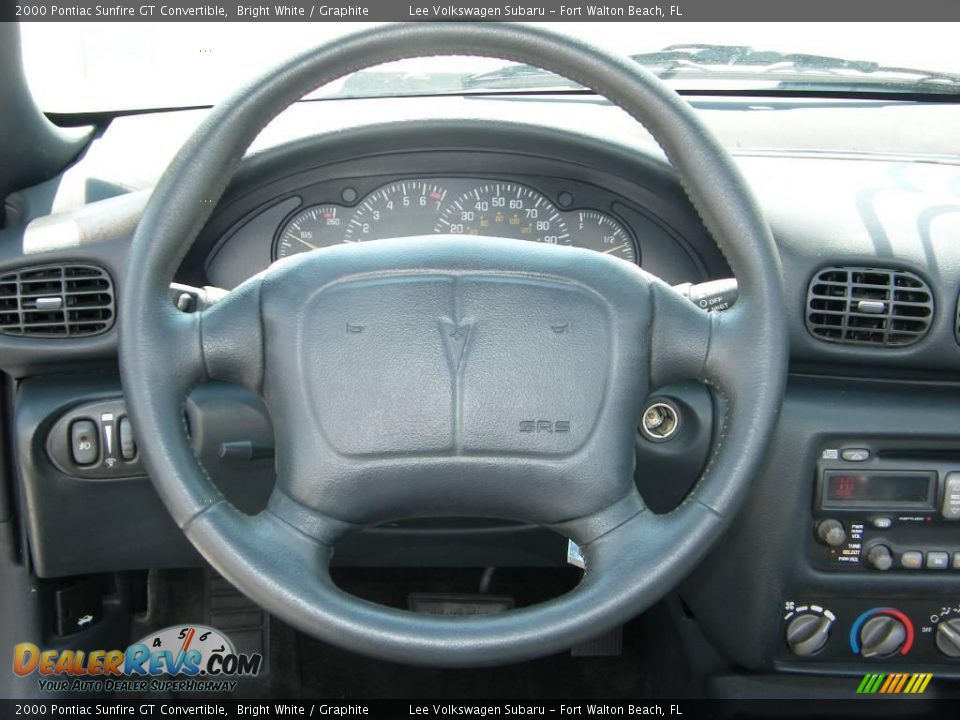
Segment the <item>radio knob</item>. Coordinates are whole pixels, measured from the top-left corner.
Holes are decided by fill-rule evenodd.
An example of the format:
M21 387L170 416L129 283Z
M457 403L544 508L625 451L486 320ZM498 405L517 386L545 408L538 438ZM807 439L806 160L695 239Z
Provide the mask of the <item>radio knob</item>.
M824 543L829 546L835 548L844 545L847 539L847 535L844 526L839 520L833 519L825 519L818 523L816 530L817 537Z
M861 629L859 634L861 655L865 658L883 658L893 655L903 647L907 637L907 632L905 626L899 619L886 615L876 615L868 620Z
M952 658L956 658L960 657L960 618L954 618L938 624L935 639L936 645L939 651L945 655Z
M814 655L823 648L829 638L832 620L822 615L807 613L796 615L788 624L786 630L786 641L793 654L802 657L808 657Z
M893 557L889 548L884 545L875 545L868 550L866 556L866 560L868 564L876 570L885 571L890 569L893 564Z

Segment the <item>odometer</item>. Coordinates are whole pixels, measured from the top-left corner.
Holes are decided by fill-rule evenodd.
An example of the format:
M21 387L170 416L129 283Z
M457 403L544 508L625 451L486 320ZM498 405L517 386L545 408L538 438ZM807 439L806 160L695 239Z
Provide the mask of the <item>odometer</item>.
M437 221L434 230L438 233L502 237L559 244L569 244L570 238L566 223L556 208L547 198L537 191L519 184L491 182L477 187L463 194L448 206Z

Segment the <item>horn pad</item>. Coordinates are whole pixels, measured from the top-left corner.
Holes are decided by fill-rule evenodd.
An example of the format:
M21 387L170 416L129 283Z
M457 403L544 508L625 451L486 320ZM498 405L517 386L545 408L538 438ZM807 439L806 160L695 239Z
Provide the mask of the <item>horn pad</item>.
M603 402L609 373L611 333L609 314L601 299L587 289L561 281L490 275L455 276L438 274L421 277L398 277L340 283L316 293L305 308L305 317L317 320L305 324L297 351L303 358L301 384L309 390L317 424L332 451L348 456L405 455L565 455L576 451L589 435Z

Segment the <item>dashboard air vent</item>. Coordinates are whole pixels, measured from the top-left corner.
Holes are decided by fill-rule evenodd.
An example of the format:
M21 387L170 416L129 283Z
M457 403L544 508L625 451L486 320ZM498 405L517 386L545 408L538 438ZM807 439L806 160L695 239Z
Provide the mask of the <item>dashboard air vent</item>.
M822 270L815 275L808 288L806 323L810 333L821 340L838 343L897 347L908 346L922 339L928 331L933 317L933 298L929 286L915 274L905 271L857 267L835 267Z
M960 343L960 296L958 296L955 321L955 336L958 343Z
M91 265L43 265L0 274L0 334L44 338L60 338L89 336L105 332L112 327L115 317L114 293L111 278L105 270Z

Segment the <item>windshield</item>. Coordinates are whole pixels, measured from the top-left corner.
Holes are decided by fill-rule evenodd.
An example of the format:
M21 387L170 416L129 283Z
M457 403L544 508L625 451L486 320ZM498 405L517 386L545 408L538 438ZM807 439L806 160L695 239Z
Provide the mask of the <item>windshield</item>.
M551 23L553 28L630 56L682 91L822 91L960 94L960 54L956 50L956 26L950 23L615 23ZM369 26L361 23L26 23L21 26L25 67L30 85L42 109L56 113L84 113L212 105L274 63L331 38ZM473 58L432 58L389 64L343 79L314 93L311 97L356 97L454 93L576 90L576 86L550 74L493 60Z

